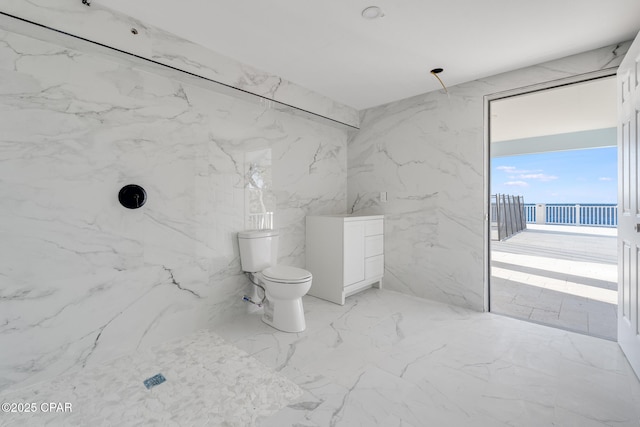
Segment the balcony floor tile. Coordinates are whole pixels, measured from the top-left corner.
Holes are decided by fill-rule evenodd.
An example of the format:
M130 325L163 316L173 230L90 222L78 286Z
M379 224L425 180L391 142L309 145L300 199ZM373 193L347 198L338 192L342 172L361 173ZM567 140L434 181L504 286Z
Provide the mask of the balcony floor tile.
M492 274L490 283L492 312L608 339L615 340L617 325L617 230L613 228L584 227L529 224L525 230L502 242L491 241Z

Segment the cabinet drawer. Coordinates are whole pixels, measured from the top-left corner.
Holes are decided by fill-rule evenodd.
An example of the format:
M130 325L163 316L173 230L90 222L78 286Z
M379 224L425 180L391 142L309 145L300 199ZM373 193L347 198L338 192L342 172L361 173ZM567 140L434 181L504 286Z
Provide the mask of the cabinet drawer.
M365 257L369 257L383 254L384 246L384 235L377 235L375 236L369 236L365 237Z
M385 256L381 255L376 256L365 259L365 279L367 279L384 275L384 257Z
M383 221L381 218L380 220L376 220L366 221L365 224L365 236L378 235L384 234L383 233Z

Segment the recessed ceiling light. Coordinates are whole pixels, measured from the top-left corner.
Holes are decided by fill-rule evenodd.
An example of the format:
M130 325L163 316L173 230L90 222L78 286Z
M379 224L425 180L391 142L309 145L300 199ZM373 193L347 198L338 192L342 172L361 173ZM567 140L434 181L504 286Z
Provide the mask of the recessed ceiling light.
M369 6L362 11L362 16L363 18L371 20L383 17L385 16L381 8L377 6Z

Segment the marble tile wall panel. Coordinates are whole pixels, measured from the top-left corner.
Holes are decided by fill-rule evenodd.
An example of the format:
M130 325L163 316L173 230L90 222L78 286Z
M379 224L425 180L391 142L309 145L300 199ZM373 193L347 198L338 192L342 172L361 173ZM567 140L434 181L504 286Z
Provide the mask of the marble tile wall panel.
M22 0L3 0L0 11L33 22L131 53L241 89L358 128L359 118L357 110L281 78L252 67L129 17L118 12L108 9L108 2L92 1L90 7L83 5L80 0L34 0L26 2ZM138 30L137 36L130 33L133 26Z
M479 80L449 88L449 96L442 91L432 92L361 112L361 130L350 139L348 147L348 204L351 214L385 214L385 285L394 290L479 310L484 308L485 225L484 162L484 96L491 94L617 66L630 44L622 43L563 59ZM381 203L378 198L381 191L388 191L388 203Z
M248 224L245 171L249 160L269 168L276 227L281 230L280 262L304 267L304 217L309 214L342 213L346 210L346 131L230 97L104 58L0 29L0 266L0 390L9 390L73 370L94 366L122 355L216 324L244 307L241 297L249 283L241 273L235 234ZM133 183L143 186L149 197L143 209L129 210L119 205L116 195L123 185Z

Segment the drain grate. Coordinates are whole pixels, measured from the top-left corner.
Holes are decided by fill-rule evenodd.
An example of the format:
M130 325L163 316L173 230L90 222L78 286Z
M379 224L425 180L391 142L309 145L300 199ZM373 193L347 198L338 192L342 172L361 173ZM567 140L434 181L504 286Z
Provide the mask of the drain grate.
M166 378L161 374L157 374L153 376L145 380L144 379L144 384L147 389L151 389L151 388L160 384L161 384L166 381Z

